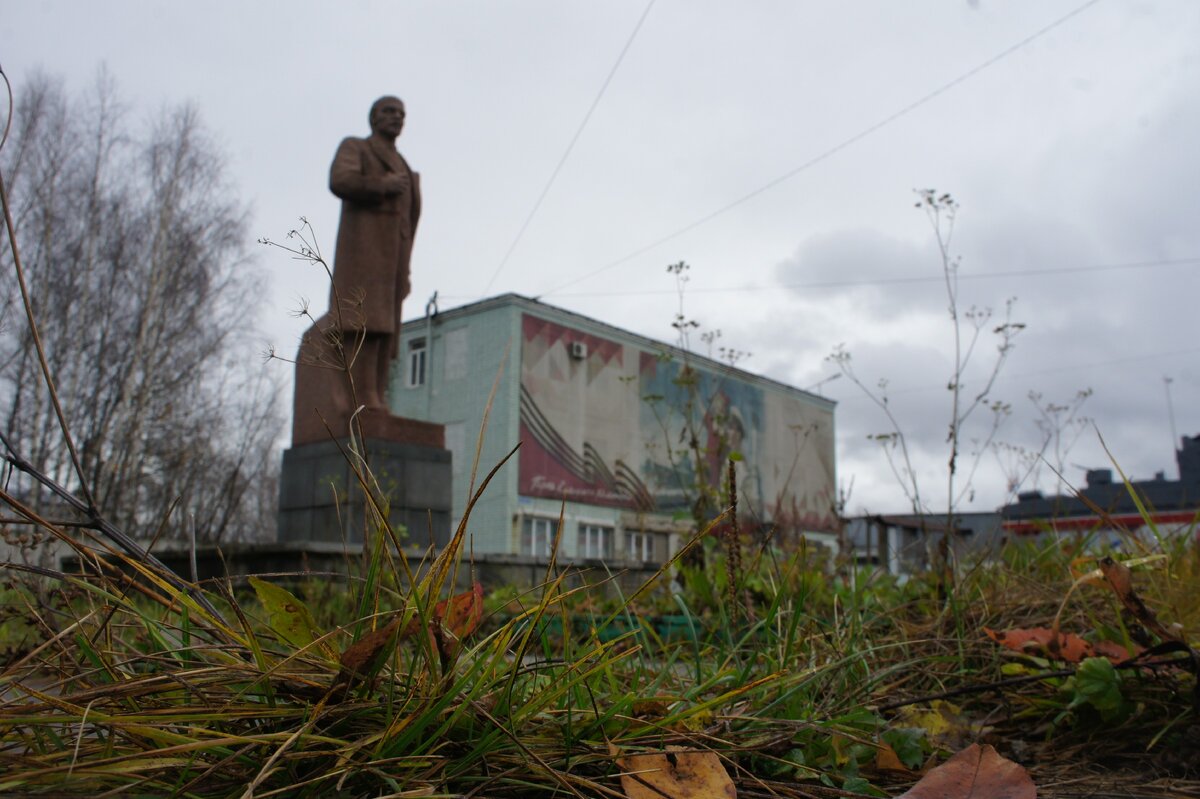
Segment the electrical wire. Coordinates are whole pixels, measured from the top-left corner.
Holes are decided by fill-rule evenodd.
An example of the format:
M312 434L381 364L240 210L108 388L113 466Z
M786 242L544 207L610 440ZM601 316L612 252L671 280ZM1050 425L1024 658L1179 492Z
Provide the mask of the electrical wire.
M537 213L604 95L608 87L641 29L656 0L649 0L641 16L638 20L594 99L518 232L479 297L485 297L498 277L509 261Z
M1008 383L1018 379L1050 374L1055 375L1071 372L1084 371L1122 364L1144 362L1170 357L1193 356L1200 352L1200 348L1187 348L1183 349L1138 354L1087 363L1074 363L1063 366L1056 366L1002 374L996 379L997 384ZM919 394L946 393L945 385L932 386L888 388L888 396ZM836 401L843 403L867 398L856 393Z
M627 254L598 268L543 292L539 296L556 295L563 289L577 284L618 266L698 228L753 199L853 145L966 81L1070 20L1101 1L1089 0L995 55L850 137L787 172L698 219Z
M1200 265L1200 256L1184 258L1050 268L1034 268L1021 270L988 272L960 272L956 277L961 281L992 279L1042 277L1070 274L1128 270L1137 270ZM800 290L870 287L890 285L926 283L944 283L945 275L930 275L792 283L782 283L767 285L716 287L700 287L688 284L688 295L709 293L730 294L761 292L775 292L781 289ZM560 293L557 297L600 297L674 295L678 293L677 288L630 291L585 291ZM451 299L467 298L475 295L442 295Z

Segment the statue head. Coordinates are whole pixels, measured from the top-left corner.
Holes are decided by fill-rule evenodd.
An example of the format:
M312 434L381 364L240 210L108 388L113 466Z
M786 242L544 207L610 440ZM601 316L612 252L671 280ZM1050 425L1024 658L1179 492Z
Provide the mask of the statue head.
M403 101L393 96L384 96L375 101L370 108L369 121L372 132L387 136L394 139L402 130L406 115L405 107Z

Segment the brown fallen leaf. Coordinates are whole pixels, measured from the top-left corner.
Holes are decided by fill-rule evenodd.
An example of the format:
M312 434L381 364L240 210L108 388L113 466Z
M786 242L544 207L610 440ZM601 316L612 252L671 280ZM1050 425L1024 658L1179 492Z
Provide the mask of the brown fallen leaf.
M1036 799L1037 793L1035 785L1024 767L999 755L991 745L972 744L929 773L897 799Z
M460 639L467 637L481 624L483 616L483 587L477 580L470 590L438 603L435 609L435 617L441 619L447 629Z
M630 755L616 760L622 770L621 783L627 799L736 799L736 789L716 753L709 751L694 751L670 745L665 752Z
M882 771L908 775L915 774L912 770L905 766L891 745L882 742L876 752L875 763L875 768Z
M1132 584L1132 572L1125 564L1106 556L1099 561L1099 567L1109 585L1122 603L1146 629L1154 633L1163 641L1180 641L1179 637L1168 631L1158 620L1153 612L1136 593Z
M633 699L631 710L631 715L637 718L649 718L660 719L668 715L671 700L663 697L646 697Z
M398 641L413 637L421 627L420 619L414 617L400 630L401 612L397 612L388 624L364 635L341 654L339 661L341 668L332 685L348 688L358 682L373 679ZM457 650L458 641L473 632L483 620L483 590L480 582L474 582L471 590L439 602L435 606L428 625L431 648L441 656L444 666Z
M1107 658L1115 664L1123 662L1134 656L1138 655L1145 650L1144 648L1134 643L1131 650L1117 643L1105 640L1098 640L1093 646L1097 655Z
M435 605L428 624L428 633L432 650L439 654L444 668L457 655L460 641L472 633L483 620L483 590L481 584L475 581L471 590L440 601ZM420 619L414 617L402 632L401 638L406 639L415 635L421 627Z
M1110 642L1094 645L1076 634L1057 632L1045 627L999 631L984 627L984 632L991 638L1005 647L1018 652L1042 656L1071 663L1078 663L1089 657L1103 656L1116 663L1130 658L1130 653L1121 645Z
M342 685L347 690L357 682L370 680L382 666L395 643L400 624L401 614L397 612L392 620L386 625L363 635L358 641L350 645L340 656L340 670L333 682L331 691Z
M483 609L483 590L480 582L474 582L471 590L436 603L430 617L431 621L440 622L460 640L471 634L482 623ZM401 637L406 638L414 636L421 627L420 618L413 617L405 628Z

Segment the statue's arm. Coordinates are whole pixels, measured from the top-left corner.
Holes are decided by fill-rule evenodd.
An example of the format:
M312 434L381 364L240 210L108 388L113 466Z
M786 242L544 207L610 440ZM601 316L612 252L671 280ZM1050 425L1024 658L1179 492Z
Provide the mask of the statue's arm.
M420 217L421 207L420 177L418 173L414 172L412 174L413 199L412 216L412 225L415 232L415 230Z
M362 165L365 145L360 139L347 138L340 144L331 167L329 181L330 191L341 199L364 203L378 203L383 201L387 195L384 172L376 175L368 174Z

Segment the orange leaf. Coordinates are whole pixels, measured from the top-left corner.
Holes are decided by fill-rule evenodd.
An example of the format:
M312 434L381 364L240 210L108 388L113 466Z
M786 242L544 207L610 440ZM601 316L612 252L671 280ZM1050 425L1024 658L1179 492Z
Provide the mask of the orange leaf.
M483 590L480 582L474 582L471 590L439 602L435 608L434 617L443 620L445 627L461 640L471 634L482 623L483 611Z
M1056 637L1053 631L1047 628L1012 629L1005 631L996 631L984 626L983 631L995 641L1012 650L1026 654L1043 655L1052 659L1073 663L1077 663L1089 657L1104 656L1115 662L1123 661L1129 657L1129 653L1120 645L1109 642L1095 646L1077 635L1070 633L1059 633Z
M876 752L875 767L882 771L896 772L904 774L913 774L912 770L905 766L898 756L893 748L888 743L881 743Z
M665 752L633 755L618 759L617 764L622 769L621 784L628 799L736 799L736 790L718 755L710 751L688 751L681 747L669 746Z
M371 679L383 664L395 640L413 636L420 627L420 620L412 617L402 631L399 627L402 614L398 612L388 624L366 634L344 651L340 658L340 671L333 684L348 687L358 681ZM482 621L483 603L483 591L480 582L475 582L471 590L438 603L434 608L429 631L432 646L445 658L449 657L456 646L456 639L461 639L475 630ZM443 626L454 634L454 638L447 642L442 635Z
M1114 663L1120 663L1135 655L1139 654L1145 649L1134 643L1132 652L1120 644L1111 641L1103 640L1099 640L1094 645L1094 649L1097 655L1107 658Z
M910 789L896 799L1037 799L1036 787L1025 768L1001 756L989 745L973 744L952 757L945 763L931 771Z
M429 627L431 636L435 627L443 626L460 639L468 635L476 629L482 621L483 605L483 595L481 583L475 582L471 590L439 602L435 605L430 617ZM422 628L421 619L414 615L399 635L403 641L413 636Z
M457 638L461 639L473 632L482 621L483 607L483 591L480 582L475 582L471 590L439 602L435 606L431 615L431 628L440 622ZM416 634L421 626L420 618L414 617L405 628L400 638L406 639Z

